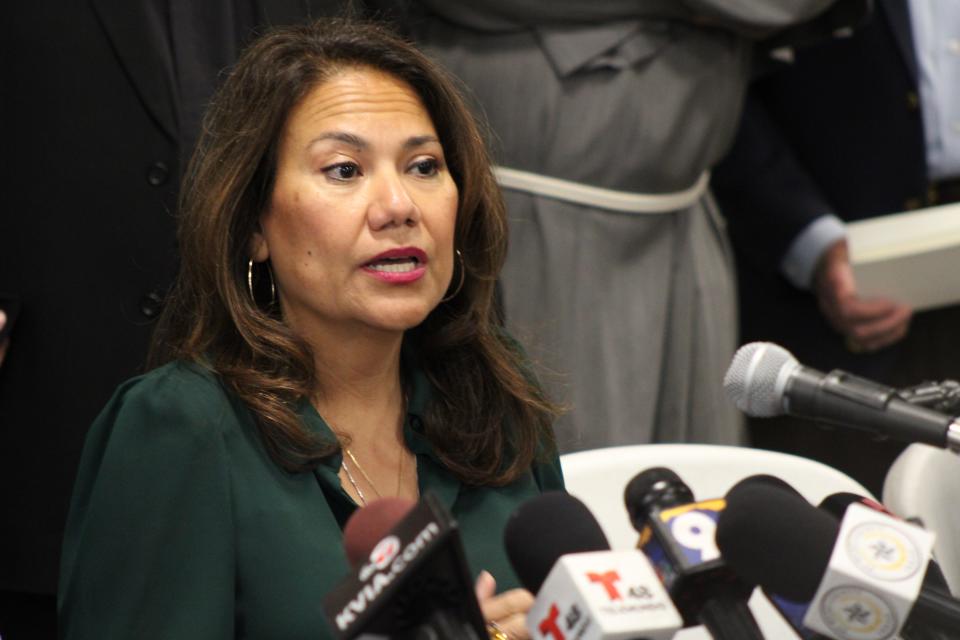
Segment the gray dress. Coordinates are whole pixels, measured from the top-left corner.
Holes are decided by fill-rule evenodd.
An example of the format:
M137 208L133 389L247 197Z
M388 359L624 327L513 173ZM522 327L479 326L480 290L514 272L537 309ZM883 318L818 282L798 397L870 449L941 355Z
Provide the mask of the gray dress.
M421 44L462 80L492 128L494 157L502 166L621 192L659 194L687 189L724 154L735 131L748 74L751 39L822 9L830 0L759 2L715 1L615 2L428 0L431 13L419 21L416 34ZM505 188L511 236L507 263L502 277L509 330L526 345L553 397L570 409L556 426L562 451L651 442L742 443L743 433L740 416L723 395L722 378L736 345L736 304L732 260L721 218L708 193L683 209L651 214L626 213ZM704 5L696 16L690 5Z

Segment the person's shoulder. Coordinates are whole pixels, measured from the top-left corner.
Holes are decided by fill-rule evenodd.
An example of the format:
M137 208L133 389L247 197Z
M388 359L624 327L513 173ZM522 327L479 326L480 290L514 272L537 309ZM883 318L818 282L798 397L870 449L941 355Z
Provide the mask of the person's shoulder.
M126 429L132 429L141 432L159 430L202 438L216 435L235 413L235 407L229 394L216 374L198 363L174 361L130 380L120 386L98 419Z
M128 381L118 389L117 394L129 403L143 403L160 407L168 406L172 407L183 406L195 410L210 410L221 406L228 401L228 395L216 373L198 363L182 361L174 361Z

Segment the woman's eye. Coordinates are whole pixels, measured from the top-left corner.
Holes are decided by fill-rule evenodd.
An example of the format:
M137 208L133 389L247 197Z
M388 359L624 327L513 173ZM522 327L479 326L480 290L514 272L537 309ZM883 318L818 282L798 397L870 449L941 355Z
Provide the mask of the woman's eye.
M412 169L417 175L424 176L432 176L439 172L439 162L435 159L429 158L427 159L419 160L413 164Z
M340 181L346 181L352 179L361 174L358 166L350 161L329 166L322 169L322 172L329 178Z

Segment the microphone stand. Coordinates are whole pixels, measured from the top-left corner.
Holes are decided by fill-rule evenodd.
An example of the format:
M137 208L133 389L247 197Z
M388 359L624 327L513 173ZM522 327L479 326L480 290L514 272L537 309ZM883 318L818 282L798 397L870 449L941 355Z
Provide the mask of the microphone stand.
M928 408L955 417L960 416L960 382L948 379L941 382L927 381L897 391L897 395L903 400L912 404Z

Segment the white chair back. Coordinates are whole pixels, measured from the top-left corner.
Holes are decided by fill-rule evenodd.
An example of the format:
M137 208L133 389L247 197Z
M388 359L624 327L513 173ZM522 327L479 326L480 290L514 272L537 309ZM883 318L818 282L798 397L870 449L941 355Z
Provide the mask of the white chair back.
M630 523L623 499L624 488L637 473L652 467L666 467L676 472L692 490L697 500L721 497L742 478L757 474L770 474L782 479L791 485L813 504L818 504L824 497L837 492L850 492L872 497L864 487L848 476L819 462L786 454L742 447L684 444L656 444L613 447L572 453L560 456L567 490L586 504L600 523L613 549L626 549L635 547L638 535ZM751 599L750 605L766 640L797 640L797 636L758 590ZM675 640L708 640L711 636L701 627L682 630Z
M883 502L888 509L902 517L919 519L925 528L935 533L934 554L952 592L960 594L960 456L949 451L922 444L911 444L900 454L886 475L883 490Z

